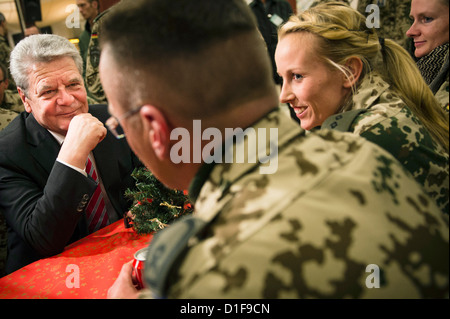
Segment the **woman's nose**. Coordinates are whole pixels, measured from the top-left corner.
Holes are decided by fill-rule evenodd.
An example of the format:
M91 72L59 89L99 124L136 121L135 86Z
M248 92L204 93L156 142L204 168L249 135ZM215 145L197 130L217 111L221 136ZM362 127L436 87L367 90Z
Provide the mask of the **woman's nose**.
M285 83L282 84L282 85L280 94L279 99L281 103L288 103L294 99L295 97L290 87L290 86Z
M415 22L414 21L410 28L406 31L406 34L407 36L412 38L418 35L419 33L419 31L417 27Z

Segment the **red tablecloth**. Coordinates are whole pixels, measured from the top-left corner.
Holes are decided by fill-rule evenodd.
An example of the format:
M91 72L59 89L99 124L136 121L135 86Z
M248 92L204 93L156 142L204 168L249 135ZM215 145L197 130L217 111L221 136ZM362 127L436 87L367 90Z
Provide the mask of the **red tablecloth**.
M0 279L0 299L10 299L14 298L27 299L47 298L52 299L93 299L106 298L107 292L119 274L123 264L133 259L134 253L138 250L147 246L151 240L152 235L138 235L132 228L126 229L122 219L66 247L62 253L53 257L40 260L18 270L11 274Z

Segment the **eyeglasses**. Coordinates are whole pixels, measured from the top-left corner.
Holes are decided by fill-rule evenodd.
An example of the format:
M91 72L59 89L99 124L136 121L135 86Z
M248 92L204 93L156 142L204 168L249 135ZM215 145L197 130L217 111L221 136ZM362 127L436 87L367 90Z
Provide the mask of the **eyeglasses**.
M120 121L121 121L139 112L143 105L128 111L123 114L119 117L117 118L113 116L110 117L106 122L106 126L115 137L117 139L121 139L125 138L125 134L121 126L120 125Z

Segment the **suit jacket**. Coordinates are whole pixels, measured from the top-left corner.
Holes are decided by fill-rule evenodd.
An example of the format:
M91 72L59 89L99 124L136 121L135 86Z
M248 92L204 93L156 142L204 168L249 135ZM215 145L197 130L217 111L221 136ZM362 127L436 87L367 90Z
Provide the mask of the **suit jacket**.
M67 166L56 161L60 146L54 137L36 121L33 115L23 112L7 128L0 133L0 210L4 213L8 227L8 248L7 273L12 272L34 261L60 253L66 245L88 235L87 223L84 211L97 185L93 178L85 176ZM135 167L141 165L125 140L117 140L109 131L105 138L93 151L98 171L115 213L108 212L110 222L120 219L132 204L124 198L124 191L136 184L131 174ZM92 105L88 111L104 123L109 116L105 105Z

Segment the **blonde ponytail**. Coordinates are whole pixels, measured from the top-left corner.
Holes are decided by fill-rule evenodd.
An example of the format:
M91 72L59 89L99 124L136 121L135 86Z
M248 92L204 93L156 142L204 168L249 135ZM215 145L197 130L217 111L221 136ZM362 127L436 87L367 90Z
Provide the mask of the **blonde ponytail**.
M422 123L437 142L443 146L448 154L449 150L449 122L448 115L440 106L431 90L424 80L414 61L406 50L392 40L385 39L385 48L383 48L383 70L384 72L383 77L400 96L414 114L420 119Z

